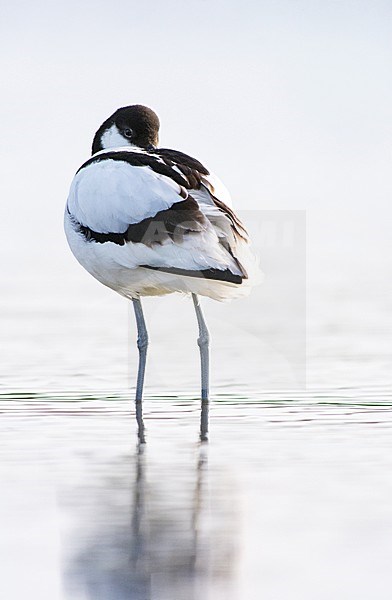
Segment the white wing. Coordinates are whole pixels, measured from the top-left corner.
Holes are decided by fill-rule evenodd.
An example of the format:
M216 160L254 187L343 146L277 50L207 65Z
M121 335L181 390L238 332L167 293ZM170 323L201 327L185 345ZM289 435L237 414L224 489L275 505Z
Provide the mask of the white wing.
M144 219L154 216L159 211L168 209L175 203L181 200L181 187L168 177L156 173L148 167L140 166L135 167L127 163L108 159L100 162L93 163L82 169L77 173L72 183L68 199L68 209L79 223L97 232L108 233L120 233L125 231L130 224L138 223Z

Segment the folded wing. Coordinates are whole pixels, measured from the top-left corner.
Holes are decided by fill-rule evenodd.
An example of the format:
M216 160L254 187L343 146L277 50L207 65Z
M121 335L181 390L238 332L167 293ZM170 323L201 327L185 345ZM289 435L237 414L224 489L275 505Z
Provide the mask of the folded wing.
M194 275L226 280L238 284L246 274L236 258L233 249L235 245L235 220L230 215L230 209L221 206L208 187L208 171L190 156L184 163L183 153L176 153L176 157L121 150L99 153L84 164L75 176L68 199L67 210L74 227L89 243L105 245L112 254L115 262L129 268L140 266L172 272L175 268L183 275L187 271L195 271ZM199 196L204 194L207 198L204 203ZM210 271L206 273L196 275L196 271Z

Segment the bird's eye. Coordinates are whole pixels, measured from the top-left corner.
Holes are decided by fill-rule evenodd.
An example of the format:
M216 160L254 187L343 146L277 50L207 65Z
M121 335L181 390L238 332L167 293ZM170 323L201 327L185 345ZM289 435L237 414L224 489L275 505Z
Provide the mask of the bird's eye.
M128 128L123 131L123 132L125 136L125 137L130 138L131 138L133 133L131 129Z

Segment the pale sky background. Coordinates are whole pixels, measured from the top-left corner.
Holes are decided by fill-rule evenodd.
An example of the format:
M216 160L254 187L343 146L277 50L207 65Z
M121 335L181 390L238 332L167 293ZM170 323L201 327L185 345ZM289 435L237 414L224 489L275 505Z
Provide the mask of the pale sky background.
M76 269L62 230L63 209L73 173L89 155L92 138L100 123L119 106L140 102L154 108L161 120L161 145L188 151L221 177L233 195L237 209L307 209L309 273L338 255L338 268L351 268L352 261L363 261L370 252L379 266L391 256L391 209L392 4L389 0L187 1L123 1L3 2L0 31L2 92L1 99L1 238L2 270L22 280L26 271L40 273L46 255L56 256L58 269Z

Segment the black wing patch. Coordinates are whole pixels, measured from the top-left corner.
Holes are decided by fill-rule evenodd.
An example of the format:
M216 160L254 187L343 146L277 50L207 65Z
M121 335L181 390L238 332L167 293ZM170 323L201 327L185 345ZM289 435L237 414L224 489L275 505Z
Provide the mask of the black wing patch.
M70 218L74 224L76 230L83 234L87 240L99 243L111 242L123 246L126 242L142 243L149 247L155 244L161 244L169 238L180 244L184 235L204 231L207 225L207 219L200 210L196 201L190 195L188 198L173 204L170 208L158 212L155 216L147 218L135 224L130 224L124 232L118 233L107 233L97 232L86 226L80 223L70 214Z
M222 270L213 268L198 270L194 270L171 267L155 267L148 265L140 265L141 267L175 275L188 276L198 278L202 278L219 281L224 281L237 284L241 284L244 278L242 276L234 274L228 269Z
M156 154L164 159L166 159L179 166L181 165L190 169L199 171L202 175L209 175L209 172L203 164L196 159L182 152L175 150L162 148L154 150L153 153Z
M108 151L92 157L88 160L78 169L77 173L91 164L108 160L113 160L125 162L135 167L142 166L147 166L157 173L169 177L179 185L187 189L200 189L202 176L210 174L206 168L197 160L181 152L168 149L160 149L143 153L128 151Z
M168 149L158 149L153 151L171 167L176 166L186 178L189 184L189 189L199 189L202 182L202 176L209 175L209 171L199 161L192 157L179 151Z
M231 226L236 234L245 241L249 241L249 236L247 230L242 222L233 210L222 201L217 198L210 191L210 194L214 203L221 212L224 213L230 222Z

